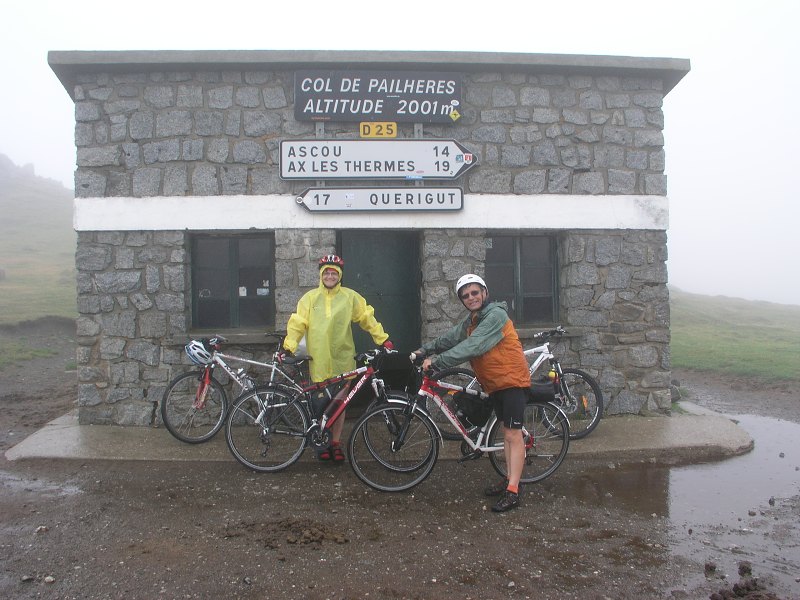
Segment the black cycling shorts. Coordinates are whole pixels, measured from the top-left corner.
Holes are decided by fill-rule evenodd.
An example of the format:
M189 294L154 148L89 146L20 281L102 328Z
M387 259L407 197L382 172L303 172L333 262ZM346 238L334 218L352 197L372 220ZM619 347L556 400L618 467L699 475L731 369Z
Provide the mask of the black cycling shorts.
M508 388L491 393L489 397L492 402L494 411L498 419L504 423L505 427L512 429L522 429L523 417L527 400L527 390L523 388Z

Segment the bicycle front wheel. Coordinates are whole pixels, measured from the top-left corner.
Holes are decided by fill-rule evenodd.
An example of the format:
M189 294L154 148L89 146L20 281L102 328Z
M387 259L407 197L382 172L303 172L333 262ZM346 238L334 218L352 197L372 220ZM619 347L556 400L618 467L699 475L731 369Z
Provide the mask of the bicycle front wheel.
M567 453L569 445L569 422L561 410L553 403L533 402L526 405L523 419L525 451L525 457L520 483L534 483L542 480L551 475L560 465ZM490 426L487 438L487 445L491 447L504 447L503 423L495 419ZM505 450L489 452L490 461L495 470L503 477L507 477L506 457Z
M436 427L428 416L419 412L410 413L408 404L381 405L366 413L355 424L348 441L348 454L351 466L358 477L369 486L380 491L393 492L406 490L419 484L430 474L437 460L439 448Z
M308 415L293 396L278 388L267 386L244 392L234 403L226 423L226 441L233 456L243 465L253 470L261 472L276 472L286 468L298 460L305 448L308 425Z
M228 407L228 399L223 387L213 377L207 385L203 382L204 370L183 373L171 381L163 394L161 402L161 418L167 430L178 440L188 443L199 443L209 441L224 425Z
M556 401L570 420L570 439L579 439L585 437L595 429L603 415L603 397L599 385L590 375L581 370L570 368L564 368L559 387L559 392L556 397Z

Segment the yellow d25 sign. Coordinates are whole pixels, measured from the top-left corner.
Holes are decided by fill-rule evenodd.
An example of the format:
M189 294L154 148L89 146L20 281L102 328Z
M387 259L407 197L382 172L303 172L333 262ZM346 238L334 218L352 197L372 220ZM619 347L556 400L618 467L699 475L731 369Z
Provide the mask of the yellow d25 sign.
M397 135L397 124L394 122L361 122L359 126L360 136L362 138L395 138Z

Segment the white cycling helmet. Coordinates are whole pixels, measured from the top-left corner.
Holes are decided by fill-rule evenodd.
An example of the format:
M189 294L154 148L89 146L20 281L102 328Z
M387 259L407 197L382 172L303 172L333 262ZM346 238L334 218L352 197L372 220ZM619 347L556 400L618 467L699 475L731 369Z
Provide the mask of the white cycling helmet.
M480 276L473 274L466 274L459 278L456 284L455 289L457 295L464 286L474 283L478 284L486 290L488 291L488 288L485 282Z
M212 355L206 347L201 341L193 340L185 346L185 352L193 363L200 365L206 365L211 363L212 359Z

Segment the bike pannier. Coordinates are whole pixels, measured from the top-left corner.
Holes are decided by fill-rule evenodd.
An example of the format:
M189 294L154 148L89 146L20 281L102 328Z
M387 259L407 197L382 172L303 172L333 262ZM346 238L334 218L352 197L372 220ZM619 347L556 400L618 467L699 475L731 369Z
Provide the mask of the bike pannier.
M529 390L529 401L546 402L555 400L555 385L549 380L545 382L533 382Z
M482 427L487 421L492 412L492 405L490 401L482 399L480 397L462 392L458 392L454 394L454 399L458 416L466 420L473 425L477 427Z

